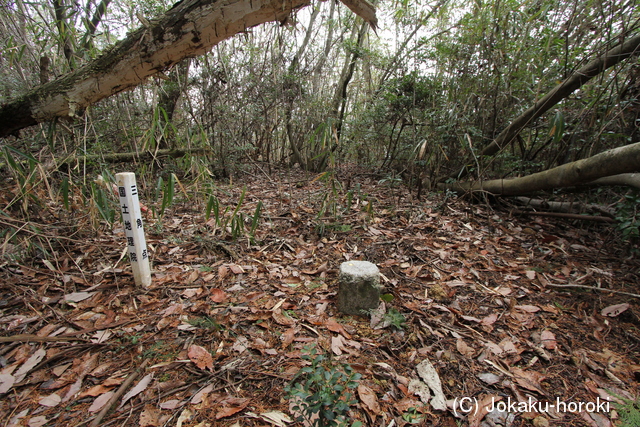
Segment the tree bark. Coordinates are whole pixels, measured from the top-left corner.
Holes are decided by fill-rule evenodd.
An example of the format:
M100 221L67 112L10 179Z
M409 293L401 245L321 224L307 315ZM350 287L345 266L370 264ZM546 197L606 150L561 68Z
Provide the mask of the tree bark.
M592 185L597 186L603 185L612 186L627 186L636 188L640 190L640 173L628 173L624 174L621 174L604 177L590 182L586 184L590 186Z
M490 156L497 153L503 148L512 143L520 132L534 120L550 109L560 101L568 96L587 82L605 70L619 63L637 53L640 46L640 33L622 43L586 65L575 72L568 78L548 93L531 107L515 119L479 154L483 156ZM458 179L466 175L467 171L466 166L450 177Z
M185 59L176 65L169 74L168 79L163 82L160 92L158 102L158 122L159 128L156 132L157 134L156 139L158 148L162 149L175 148L176 132L176 126L174 126L174 114L180 98L183 92L186 92L188 76L190 65L190 59Z
M336 89L333 100L333 104L331 114L336 120L336 130L339 140L341 133L342 125L344 117L347 100L347 89L354 73L357 60L360 58L360 51L362 47L366 33L367 28L365 22L362 23L358 32L357 31L356 46L354 52L348 52L345 61Z
M61 43L65 57L71 69L75 69L74 63L75 63L74 59L75 49L72 37L72 25L68 22L67 5L65 5L63 0L52 0L56 22L59 34L59 39Z
M581 214L587 213L592 214L603 214L611 218L615 217L615 209L605 206L593 204L586 204L578 202L555 201L551 201L539 199L535 199L523 196L519 196L515 198L527 208L531 208L538 211L542 210L555 212Z
M284 20L293 10L310 4L310 0L183 0L177 3L160 18L137 30L105 52L98 58L72 73L34 89L26 94L0 107L0 137L15 135L23 128L58 117L76 116L90 105L104 98L136 86L155 73L168 69L182 59L203 54L217 43L249 28L266 22ZM349 8L363 11L371 25L376 25L365 0L349 0ZM365 5L358 9L353 3Z
M474 182L454 183L449 185L441 184L437 187L460 192L475 191L482 191L491 193L495 195L508 196L523 195L533 193L537 191L588 184L596 180L613 175L640 172L640 143L636 143L603 152L592 157L563 165L549 170L518 178L506 179L499 179L481 182Z

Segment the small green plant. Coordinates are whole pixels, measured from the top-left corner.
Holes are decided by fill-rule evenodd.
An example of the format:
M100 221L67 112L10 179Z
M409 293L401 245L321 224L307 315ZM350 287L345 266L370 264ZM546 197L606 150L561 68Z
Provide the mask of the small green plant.
M188 323L195 327L206 329L214 329L218 331L222 329L222 327L216 320L206 316L203 317L198 317L188 320Z
M423 422L425 418L425 415L418 412L416 408L412 407L410 407L407 411L402 414L402 419L410 424L419 424Z
M616 220L618 221L617 228L622 234L623 238L632 243L637 242L640 237L640 193L635 191L625 195L623 200L618 203L617 208Z
M317 220L325 217L330 217L337 219L342 215L343 209L339 202L339 194L342 189L342 185L335 175L334 171L325 171L317 176L312 182L318 180L324 182L325 190L322 194L322 198L320 204L320 208L316 216Z
M119 211L119 206L111 192L109 189L112 182L108 180L109 178L107 174L107 181L100 175L97 180L91 183L90 189L91 191L91 199L101 218L107 222L111 227L115 223L117 208Z
M158 201L162 192L162 199L161 204L159 210L156 210L155 206L152 207L152 212L153 210L155 218L162 218L167 208L173 204L175 195L175 187L177 180L175 173L171 173L166 181L160 176L158 180L156 185L154 201Z
M177 355L176 351L171 351L170 347L163 341L161 340L154 343L147 349L142 352L142 357L161 361L165 361L174 359Z
M311 364L302 368L285 388L289 398L293 403L293 409L297 414L296 422L306 421L317 427L348 426L346 416L350 406L357 402L351 390L357 387L357 381L361 378L361 374L356 373L350 365L335 363L326 357L313 346L306 346L302 358ZM354 422L351 427L357 427L363 424L359 422Z
M0 159L5 161L11 174L18 185L18 193L15 197L9 204L7 208L17 203L21 203L21 207L26 213L29 203L29 198L38 203L39 201L32 190L38 183L38 162L30 153L26 153L9 146L5 146L4 150L0 151ZM16 160L17 157L22 160Z
M254 240L255 232L257 228L259 221L263 205L262 201L259 201L256 207L256 209L252 218L250 230L250 237L252 241Z
M388 311L384 314L383 318L383 322L387 323L391 326L397 330L403 330L406 325L406 320L403 314L396 309L391 306Z
M614 407L615 407L619 414L621 423L620 422L619 427L635 427L640 426L640 397L635 401L618 396L614 394L614 395L625 403L622 404L614 403Z
M378 184L383 185L385 185L391 188L397 188L402 182L402 178L394 173L393 173L378 181Z
M230 232L233 241L245 235L246 231L245 224L245 215L240 209L244 201L246 194L246 185L242 191L238 203L230 215L226 214L231 210L228 206L223 209L218 198L214 194L210 193L207 200L205 217L208 221L212 216L215 221L215 226L224 232ZM249 234L252 241L258 226L263 206L263 202L259 201L251 218Z

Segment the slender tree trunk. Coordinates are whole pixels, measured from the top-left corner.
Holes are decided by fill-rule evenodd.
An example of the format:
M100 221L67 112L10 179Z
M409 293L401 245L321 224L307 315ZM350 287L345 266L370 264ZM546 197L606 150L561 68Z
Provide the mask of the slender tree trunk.
M346 108L347 100L347 89L354 73L357 60L360 56L359 49L362 47L363 41L367 31L367 24L363 21L357 34L356 45L356 50L352 53L348 53L345 62L334 96L332 111L332 116L336 118L336 127L338 138L340 137L342 125Z
M518 178L506 179L500 179L478 182L455 183L450 185L440 184L438 188L461 192L472 191L482 191L504 196L524 195L533 193L538 191L589 184L593 182L597 183L600 179L614 175L640 172L640 143L636 143L603 152L594 156L574 162L568 163L549 170Z
M328 20L328 30L324 48L321 56L318 60L316 65L313 71L313 83L314 91L316 90L319 82L322 70L330 52L333 41L333 37L334 27L333 19L335 11L335 2L331 0L330 5L330 10Z
M92 40L94 36L98 26L106 12L107 8L111 1L112 0L102 0L97 6L91 19L88 18L88 13L85 19L85 25L87 29L85 34L81 40L80 45L83 51L89 50L93 45ZM87 8L87 14L88 12L88 6Z
M67 19L69 15L66 10L68 6L64 4L64 0L53 0L53 5L59 36L59 40L65 57L72 71L75 67L75 59L74 61L75 48L73 43L72 32L73 25L69 23Z
M98 58L74 72L39 87L0 107L0 137L15 135L23 128L58 117L74 117L90 105L104 98L136 86L155 73L165 70L183 59L203 54L219 42L251 27L270 21L282 21L294 10L309 4L311 0L229 0L224 2L215 0L182 0L174 5L164 16L133 32L125 39L106 51ZM348 0L349 2L366 4L365 0ZM374 24L369 13L366 18Z
M159 113L159 121L160 127L158 137L157 135L159 149L175 148L175 127L173 123L174 114L179 100L182 93L186 88L186 83L188 76L190 60L186 59L176 65L169 74L169 79L162 84L158 101Z
M294 134L292 120L294 103L300 93L297 89L298 83L297 73L300 60L306 49L311 38L316 17L318 16L320 8L316 7L312 13L304 40L291 62L288 68L286 79L290 79L289 83L294 90L291 90L287 101L285 114L287 134L293 155L293 162L299 164L303 169L307 170L307 161L304 157L301 152Z
M437 4L431 7L431 9L426 16L422 17L413 30L403 41L398 47L393 57L384 71L379 82L379 87L391 76L396 66L413 50L407 50L407 47L410 41L413 40L417 33L424 25L448 0L439 0Z
M565 98L593 78L607 69L638 53L640 45L640 33L630 38L578 70L542 98L538 102L515 119L479 154L483 156L492 156L513 142L519 133L534 120L549 110L560 101ZM465 176L468 168L464 167L450 177L457 178Z

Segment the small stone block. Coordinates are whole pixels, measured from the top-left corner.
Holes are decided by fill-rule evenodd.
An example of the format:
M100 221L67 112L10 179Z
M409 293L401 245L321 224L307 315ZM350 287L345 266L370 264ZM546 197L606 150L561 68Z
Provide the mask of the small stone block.
M337 298L337 304L338 310L344 314L351 315L365 316L369 315L370 310L376 309L379 304L381 290L379 270L375 264L365 261L348 261L341 264L339 276L339 286Z

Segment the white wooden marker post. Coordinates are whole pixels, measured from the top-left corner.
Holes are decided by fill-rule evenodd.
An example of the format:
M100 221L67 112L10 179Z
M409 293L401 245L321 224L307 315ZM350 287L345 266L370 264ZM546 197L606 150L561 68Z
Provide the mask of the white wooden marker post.
M151 285L151 279L150 266L143 226L136 182L135 174L130 172L116 174L116 178L126 237L128 250L133 272L135 284L139 286L147 287Z

